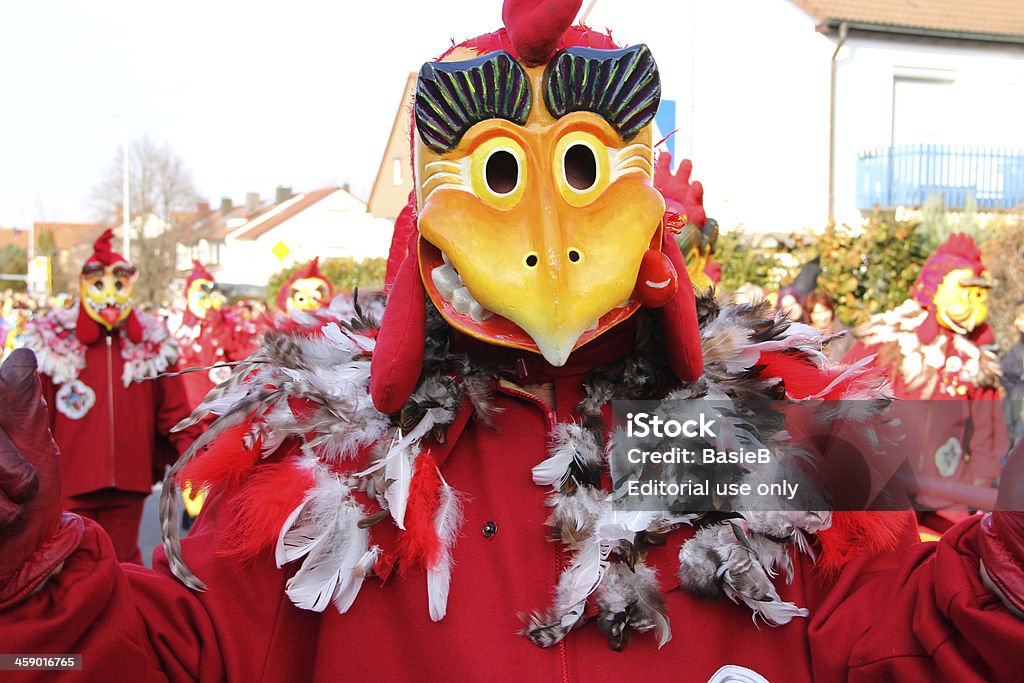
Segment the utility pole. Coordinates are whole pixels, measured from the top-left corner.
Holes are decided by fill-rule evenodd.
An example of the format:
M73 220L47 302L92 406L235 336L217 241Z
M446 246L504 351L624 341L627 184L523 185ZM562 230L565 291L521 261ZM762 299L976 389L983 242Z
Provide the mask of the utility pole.
M130 164L129 157L130 153L128 139L127 126L122 112L122 153L123 169L122 187L123 195L122 204L123 236L123 255L131 263L130 246L131 248L130 223L131 210L130 201Z
M34 222L31 210L26 210L26 214L28 225L28 240L27 249L26 272L26 288L29 294L34 294L33 280L28 275L30 267L35 257L35 239Z
M579 19L579 23L585 23L587 20L591 12L596 4L597 0L592 0L580 16Z

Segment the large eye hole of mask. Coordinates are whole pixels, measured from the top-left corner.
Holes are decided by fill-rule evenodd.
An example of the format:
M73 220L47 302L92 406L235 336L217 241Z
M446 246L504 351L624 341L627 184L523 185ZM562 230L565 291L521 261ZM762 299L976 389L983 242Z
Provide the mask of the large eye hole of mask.
M591 133L580 131L573 131L562 137L556 145L555 152L556 183L564 200L572 206L580 207L590 204L607 188L610 178L608 147Z
M524 194L526 178L525 154L518 142L508 137L496 137L485 141L474 149L471 155L471 183L474 194L491 206L500 210L507 210L516 206Z

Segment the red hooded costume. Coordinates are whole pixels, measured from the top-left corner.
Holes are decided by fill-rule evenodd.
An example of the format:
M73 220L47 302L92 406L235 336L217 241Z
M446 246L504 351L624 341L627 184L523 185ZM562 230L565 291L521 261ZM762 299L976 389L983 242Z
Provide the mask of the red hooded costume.
M197 259L193 264L193 270L186 280L185 289L187 301L181 324L173 333L181 351L179 363L182 368L211 368L207 370L191 372L182 375L190 409L195 408L213 387L230 374L230 368L215 368L210 366L243 360L259 347L262 330L258 322L245 319L237 309L231 307L209 306L200 311L201 317L193 311L196 298L210 298L216 292L203 290L215 285L214 277Z
M177 369L178 348L160 320L131 309L126 318L109 330L86 314L82 305L76 309L56 309L29 324L25 337L26 345L37 354L47 403L50 408L50 427L62 452L62 486L67 508L104 522L115 539L119 558L141 562L137 542L142 503L167 465L189 446L200 430L172 433L171 428L188 414L189 408L180 376L150 380L142 379ZM84 266L128 264L125 258L109 249L112 235L109 230L97 241L96 250Z
M769 513L701 519L696 528L654 512L617 516L605 491L604 448L612 398L721 393L742 408L750 395L766 392L795 407L808 398L841 398L853 392L877 401L877 382L862 371L829 369L815 360L816 337L759 307L720 310L711 299L696 300L679 264L679 293L655 311L645 305L592 341L552 364L533 350L484 343L457 329L417 271L417 243L397 241L400 262L383 322L337 320L318 335L272 333L254 361L238 370L188 422L201 421L210 409L222 416L180 462L166 485L167 502L175 501L174 480L208 483L212 495L188 539L168 538L153 571L116 565L101 530L67 523L52 539L75 538L78 547L38 592L24 599L63 553L29 545L35 535L22 535L6 549L29 558L0 589L0 637L12 651L82 652L90 675L180 680L506 680L595 681L623 675L652 680L1011 680L1020 672L1023 625L981 581L979 560L1011 606L1024 607L1019 521L1013 513L968 521L934 544L913 544L914 530L905 514L796 514L777 526ZM508 51L526 65L542 64L566 44L612 48L609 37L570 24L581 2L506 2L505 29L469 43ZM458 295L482 335L512 326L482 314ZM466 61L498 81L509 61ZM406 216L407 237L419 237L425 215ZM45 470L47 450L36 445L28 457ZM445 291L448 261L431 264ZM34 443L17 431L11 441L25 451ZM9 480L22 465L10 456ZM526 270L545 265L526 258Z
M912 291L914 297L892 311L874 317L870 322L853 332L859 341L843 358L849 364L874 353L877 365L887 371L896 398L905 400L903 418L917 441L915 448L919 456L914 464L915 472L939 482L956 482L989 489L999 477L1001 462L1009 448L1000 398L994 333L983 318L969 329L953 330L957 323L941 324L946 299L937 298L941 288L955 287L966 296L955 296L955 303L968 298L971 289L987 288L980 251L969 236L957 233L937 248L924 264ZM969 274L970 288L947 280L959 273ZM929 504L943 506L943 500L928 498Z

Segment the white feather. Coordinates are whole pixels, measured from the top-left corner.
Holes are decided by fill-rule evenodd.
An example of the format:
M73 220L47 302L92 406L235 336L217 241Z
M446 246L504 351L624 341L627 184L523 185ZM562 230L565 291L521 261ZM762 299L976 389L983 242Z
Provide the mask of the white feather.
M584 541L569 566L564 571L560 578L556 609L560 612L565 613L566 609L585 601L597 588L605 571L609 565L607 548L603 546L594 534Z
M290 562L305 556L323 538L311 526L307 528L305 524L299 528L294 527L309 502L308 497L293 510L286 519L280 531L275 549L275 560L278 568Z
M435 529L440 543L440 552L437 563L427 569L427 582L430 617L435 623L445 617L450 584L452 561L451 551L462 521L462 506L459 494L441 477L440 503L434 518Z
M574 461L584 464L593 464L602 462L602 454L592 434L581 425L573 423L565 423L556 425L552 438L549 457L532 468L533 480L535 484L562 489L569 475L571 466Z
M323 501L316 499L310 507L316 524L322 528L323 537L321 541L312 545L299 570L286 584L286 593L297 607L321 613L336 596L343 596L342 605L347 609L354 597L349 591L355 578L356 569L365 558L368 548L369 531L359 528L358 523L365 516L358 505L350 499L336 502L333 510L319 509Z
M564 484L571 464L574 458L574 451L567 447L553 449L550 456L532 468L532 475L534 483L538 485L559 488Z
M404 530L404 520L409 494L411 481L416 455L414 451L407 449L401 449L390 453L386 456L385 469L385 479L390 482L385 490L384 495L390 513L395 523L399 528Z
M785 625L795 617L808 617L809 609L797 607L794 603L781 601L776 594L772 600L766 601L756 600L736 592L726 584L725 593L736 602L738 596L753 612L752 618L756 622L758 615L770 625L775 626Z
M364 579L374 566L379 556L380 549L377 545L367 551L354 567L348 578L347 582L343 579L336 590L333 602L339 613L346 613L354 602L362 586Z

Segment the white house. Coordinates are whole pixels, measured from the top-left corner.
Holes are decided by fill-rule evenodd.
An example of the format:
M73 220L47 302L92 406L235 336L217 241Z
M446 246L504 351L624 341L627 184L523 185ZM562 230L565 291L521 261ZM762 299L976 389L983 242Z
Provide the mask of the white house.
M1019 122L1024 106L1024 3L1019 0L917 0L913 3L894 0L639 0L627 3L597 0L586 19L593 28L612 27L620 44L647 43L658 61L663 83L663 106L657 122L663 134L678 129L672 141L677 156L694 160L694 177L704 182L706 209L726 230L737 227L761 231L791 231L825 226L831 211L836 221L856 224L873 204L904 203L929 192L944 192L948 206L962 205L965 194L973 193L982 207L1024 202L1024 127Z
M271 275L281 269L319 257L323 259L350 257L357 260L387 256L393 230L391 221L373 218L366 210L366 205L343 188L328 187L296 195L282 202L265 206L241 220L228 218L220 228L223 235L223 245L219 252L219 269L215 274L219 282L225 285L264 286Z

